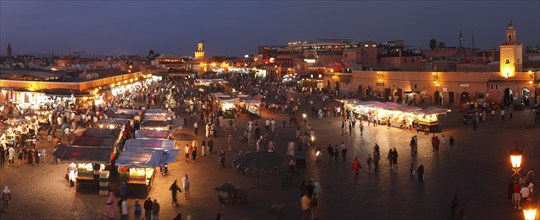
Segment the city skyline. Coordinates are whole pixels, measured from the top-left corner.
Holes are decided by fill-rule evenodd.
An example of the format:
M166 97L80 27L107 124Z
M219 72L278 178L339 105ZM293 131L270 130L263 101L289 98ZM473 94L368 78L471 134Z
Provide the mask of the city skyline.
M209 55L238 56L245 54L255 54L258 45L282 45L288 42L330 38L383 41L404 40L406 45L427 50L431 38L450 46L458 46L460 30L463 34L463 46L470 47L474 31L476 48L497 48L504 40L504 30L511 21L518 31L517 39L525 46L540 45L540 3L529 1L424 2L420 1L351 2L347 1L332 2L322 1L275 1L177 2L163 1L149 2L145 1L81 2L49 1L44 2L30 1L19 2L11 1L0 1L0 54L5 55L8 43L12 45L14 54L71 54L75 51L83 51L89 55L146 55L150 49L158 52L192 56L197 42L204 40Z

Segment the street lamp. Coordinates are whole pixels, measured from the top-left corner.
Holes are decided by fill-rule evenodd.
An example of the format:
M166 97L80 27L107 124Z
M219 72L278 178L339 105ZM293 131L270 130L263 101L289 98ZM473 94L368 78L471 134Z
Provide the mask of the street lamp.
M510 158L513 170L514 170L514 174L517 174L519 171L521 167L522 156L522 152L518 149L517 148L513 150L510 155Z
M520 149L516 147L515 149L511 151L510 156L511 164L514 172L512 176L513 179L516 175L522 178L526 178L527 181L531 181L531 177L535 176L535 172L531 170L525 175L524 176L521 172L520 174L522 159L522 152Z
M530 209L524 209L523 211L525 219L526 220L535 220L536 218L536 209L532 209L532 208Z

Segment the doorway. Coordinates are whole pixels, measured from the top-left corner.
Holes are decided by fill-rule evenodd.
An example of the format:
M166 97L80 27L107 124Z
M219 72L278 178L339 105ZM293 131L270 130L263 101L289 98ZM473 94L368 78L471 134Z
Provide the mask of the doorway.
M503 101L504 106L509 106L513 104L513 96L514 98L513 91L509 88L507 88L504 90Z

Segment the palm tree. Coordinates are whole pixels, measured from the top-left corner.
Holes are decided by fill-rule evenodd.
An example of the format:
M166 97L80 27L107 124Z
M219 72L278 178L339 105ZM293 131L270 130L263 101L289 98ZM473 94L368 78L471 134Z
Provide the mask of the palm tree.
M436 49L437 45L437 41L435 39L431 39L429 42L429 46L431 50L432 50Z

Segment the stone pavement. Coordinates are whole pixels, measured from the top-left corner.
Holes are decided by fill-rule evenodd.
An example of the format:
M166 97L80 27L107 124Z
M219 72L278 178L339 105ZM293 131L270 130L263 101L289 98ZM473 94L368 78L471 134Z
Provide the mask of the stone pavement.
M262 187L256 188L256 176L238 176L230 164L233 154L240 149L246 150L248 145L235 138L233 153L227 154L227 167L219 170L216 155L206 156L196 163L187 163L182 160L169 166L169 176L157 176L149 196L156 198L161 205L161 219L171 219L178 213L182 213L185 219L188 214L194 219L215 219L216 213L221 213L224 219L278 219L269 208L276 202L285 202L284 219L299 219L300 214L299 199L299 186L302 179L317 179L321 182L320 209L321 219L449 219L449 202L453 194L458 194L460 207L464 207L468 219L522 219L522 212L511 208L511 203L506 197L507 181L512 173L509 160L509 153L516 139L524 154L523 171L540 168L540 125L533 120L533 113L529 111L515 112L514 119L502 122L499 117L480 124L477 131L472 132L472 127L463 125L461 119L463 113L456 111L441 119L443 131L437 135L455 136L456 142L453 151L442 149L436 158L431 151L429 136L419 133L419 156L411 158L408 144L411 136L418 133L384 126L367 127L361 137L357 126L351 136L342 136L340 129L341 123L338 118L315 119L310 117L310 122L316 130L317 144L321 146L323 155L317 163L313 157L313 151L307 154L307 169L294 177L292 188L282 188L281 176L264 173L260 175ZM0 219L102 219L105 208L105 197L97 195L97 191L87 190L78 193L68 187L64 177L67 164L52 165L51 160L52 145L47 148L47 162L36 167L25 165L0 168L0 186L9 185L13 195L13 200L9 211L0 213ZM241 206L221 206L213 188L228 181L249 189L249 203ZM179 180L186 172L192 180L191 199L185 200L179 195L180 207L172 207L169 187L175 178ZM342 140L347 144L349 150L347 162L332 162L325 150L328 144L339 144ZM377 142L381 147L381 167L377 174L368 175L365 162L367 153L372 153L372 147ZM278 140L275 151L284 156L286 145L295 135L294 127L276 130ZM422 163L426 168L425 183L420 183L408 175L411 161L417 166ZM391 171L386 157L389 147L397 147L399 154L399 167ZM358 155L363 167L358 182L354 182L351 160ZM145 196L141 191L130 187L129 201L131 208L135 198L143 200ZM215 151L226 144L225 134L222 130L214 145ZM274 117L278 123L285 115L263 113L263 117ZM248 119L240 118L238 124L238 131L242 129ZM188 127L177 132L192 134L191 121ZM264 134L263 119L258 121Z

